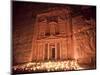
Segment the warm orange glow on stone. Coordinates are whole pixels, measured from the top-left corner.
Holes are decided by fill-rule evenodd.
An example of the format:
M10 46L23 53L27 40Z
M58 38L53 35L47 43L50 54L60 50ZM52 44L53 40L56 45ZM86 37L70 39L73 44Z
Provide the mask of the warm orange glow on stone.
M47 5L49 6L45 9L37 8L39 9L32 10L30 11L31 15L32 18L28 17L29 18L29 22L27 22L27 17L26 19L25 16L27 16L22 13L24 15L23 19L21 16L21 19L26 20L26 21L20 21L23 23L16 24L14 29L14 44L13 42L14 47L13 48L14 64L13 68L14 72L26 72L43 72L60 71L79 70L83 69L87 69L96 68L96 27L96 23L95 18L94 18L91 16L90 15L88 20L82 13L86 12L85 11L85 7L83 11L83 9L80 9L85 6L75 6L75 7L68 5L54 6L54 7ZM91 9L89 9L93 7L89 7L88 10L91 11ZM33 3L33 7L37 5ZM22 10L24 9L20 8L20 12ZM35 15L32 17L33 13ZM29 9L29 8L30 7L26 8ZM27 10L25 13L26 14ZM77 14L76 12L77 10ZM33 20L34 18L34 22Z

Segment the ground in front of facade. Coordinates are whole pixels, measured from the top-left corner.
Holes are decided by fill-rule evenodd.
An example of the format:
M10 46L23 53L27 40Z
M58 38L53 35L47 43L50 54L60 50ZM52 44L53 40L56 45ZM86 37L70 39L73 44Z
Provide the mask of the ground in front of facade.
M76 71L90 69L95 69L95 65L93 64L80 64L76 61L78 60L65 60L63 61L46 61L38 62L40 61L36 62L31 62L27 63L14 66L13 67L13 73L16 74L22 74L25 73L23 74L28 73L36 73L49 72L53 72L68 71Z

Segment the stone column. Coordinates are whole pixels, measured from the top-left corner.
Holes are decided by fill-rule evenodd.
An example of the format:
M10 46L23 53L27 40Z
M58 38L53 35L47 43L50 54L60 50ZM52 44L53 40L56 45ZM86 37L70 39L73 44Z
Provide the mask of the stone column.
M55 43L55 60L57 60L57 54L58 56L57 51L57 43Z
M36 52L37 56L36 57L36 62L38 59L38 43L37 45Z
M60 49L60 61L61 59L61 43L59 43Z
M49 46L49 42L48 44L48 48L47 53L48 51L47 57L48 55L48 61L49 59L49 48L50 50Z
M44 62L45 54L45 44L43 42L43 60Z

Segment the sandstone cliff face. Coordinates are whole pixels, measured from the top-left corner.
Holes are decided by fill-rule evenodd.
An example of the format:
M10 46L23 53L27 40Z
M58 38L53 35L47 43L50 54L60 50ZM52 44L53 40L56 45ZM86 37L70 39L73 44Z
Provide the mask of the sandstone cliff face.
M93 62L91 61L95 62L96 58L95 59L96 55L96 23L94 18L91 18L87 20L82 14L80 15L75 16L73 17L69 17L73 20L71 21L72 27L73 41L73 45L71 46L71 43L69 48L71 49L71 47L73 46L74 55L70 52L69 55L70 55L75 56L73 57L79 61L79 63L84 62L84 63ZM16 18L14 18L13 29L13 60L14 64L20 63L24 63L27 62L32 61L32 57L34 58L37 56L32 56L33 49L32 47L34 38L33 40L34 36L35 37L34 35L36 34L37 30L35 30L35 26L34 23L35 25L33 18L36 19L34 16L32 19L32 14L29 13L34 13L32 9L29 12L29 10L25 12L25 14L21 12L19 13L21 13L17 18L16 20ZM65 60L64 56L67 56L65 57L69 56L67 55L63 52L63 57ZM63 28L62 28L59 30L63 33L64 32ZM40 42L40 48L44 47L43 46L43 44L42 46ZM39 55L39 58L43 57L43 55ZM45 26L40 30L43 31L45 30L43 30ZM72 39L68 39L70 43L70 41ZM65 46L66 45L61 46L64 48ZM44 51L38 51L41 53ZM45 24L45 21L42 23ZM64 26L59 25L62 27ZM29 8L30 7L26 8L29 9ZM69 33L68 33L69 35L71 34ZM25 7L24 10L26 9ZM76 14L78 13L73 13ZM25 16L20 16L23 15ZM60 20L59 22L61 23ZM47 31L48 33L48 28ZM18 17L19 19L18 21ZM54 30L53 32L55 32ZM62 43L64 43L63 41Z
M14 17L13 22L13 33L12 31L13 37L12 35L13 41L12 39L13 45L12 43L13 47L12 50L13 48L12 54L13 52L13 60L14 64L18 63L22 63L30 61L30 55L32 48L32 44L33 30L33 19L29 17L31 17L31 15L29 13L31 12L27 12L26 14L22 13L19 15L16 17ZM25 15L23 17L21 16L20 15L24 15L23 14ZM18 18L18 20L15 19ZM24 18L26 19L23 19Z
M28 58L30 58L30 54L32 49L31 50L32 42L32 33L31 26L27 27L22 27L21 29L20 25L18 29L16 29L15 33L14 31L13 40L13 51L14 49L13 53L14 57L14 62L19 63L23 63L31 60Z
M94 19L90 19L88 20L84 19L84 16L78 16L74 18L73 19L73 32L74 36L73 34L74 40L74 44L75 56L79 61L80 62L86 63L95 62L96 52L96 24Z

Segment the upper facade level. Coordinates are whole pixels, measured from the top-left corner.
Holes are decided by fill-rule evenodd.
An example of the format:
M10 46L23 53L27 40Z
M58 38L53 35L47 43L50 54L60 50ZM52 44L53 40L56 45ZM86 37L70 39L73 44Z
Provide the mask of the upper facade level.
M70 23L71 25L70 21L71 23L70 9L70 8L56 7L54 8L50 8L45 11L41 13L36 16L36 20L34 28L34 35L38 38L40 38L52 36L61 36L62 37L67 35L72 32L69 30L71 30L71 26Z

